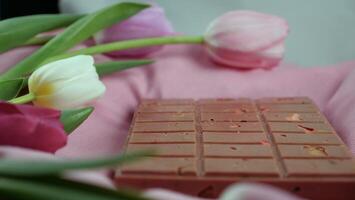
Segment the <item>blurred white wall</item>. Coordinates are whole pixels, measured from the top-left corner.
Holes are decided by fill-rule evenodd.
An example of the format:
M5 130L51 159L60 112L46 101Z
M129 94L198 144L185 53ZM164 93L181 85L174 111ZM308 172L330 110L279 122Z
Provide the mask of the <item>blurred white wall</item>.
M290 34L287 40L287 45L286 60L293 63L306 66L332 64L343 61L355 59L355 0L174 0L155 0L158 4L165 8L168 17L172 22L176 31L188 34L201 34L209 22L216 17L228 11L238 9L247 9L270 13L281 16L287 19L291 28ZM120 2L120 0L62 0L61 5L63 12L75 13L76 12L90 12L116 2Z

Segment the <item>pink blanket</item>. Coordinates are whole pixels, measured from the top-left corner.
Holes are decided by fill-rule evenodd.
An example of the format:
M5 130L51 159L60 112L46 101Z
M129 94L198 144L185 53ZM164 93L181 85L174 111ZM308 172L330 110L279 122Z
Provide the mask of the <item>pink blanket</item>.
M239 70L218 66L210 61L201 46L188 46L182 45L167 47L151 57L157 61L153 65L128 70L108 76L103 79L108 89L105 96L96 103L93 115L69 137L68 145L57 152L57 155L71 158L78 157L92 157L117 153L125 139L132 114L140 99L145 98L212 98L217 97L230 98L247 97L254 98L276 96L307 96L313 99L326 115L341 137L355 155L355 95L354 91L355 81L355 62L351 62L325 67L303 68L282 63L279 67L269 70ZM33 48L24 48L0 55L1 68L6 68L33 50ZM97 61L109 60L104 56L98 56ZM158 195L164 195L164 192L158 192ZM157 195L153 190L150 195ZM275 195L285 195L276 192ZM274 196L270 199L278 198Z

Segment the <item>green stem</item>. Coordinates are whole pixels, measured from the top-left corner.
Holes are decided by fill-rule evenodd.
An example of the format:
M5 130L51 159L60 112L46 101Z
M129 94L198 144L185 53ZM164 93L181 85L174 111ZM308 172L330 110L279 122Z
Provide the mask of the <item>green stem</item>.
M28 94L9 100L10 103L17 104L22 104L30 102L35 99L35 95L32 93L28 93Z
M23 46L41 45L45 44L46 43L53 38L55 37L53 36L48 35L46 36L40 36L34 37L29 40L22 45Z
M47 63L52 61L66 58L81 54L90 55L108 52L122 50L137 48L152 46L156 46L170 44L200 44L204 42L203 36L186 36L180 35L182 36L171 36L155 38L147 38L131 40L122 41L104 44L98 45L91 47L78 50L70 52L53 57L44 62Z
M98 54L108 52L122 50L137 48L152 46L156 46L170 44L203 44L204 40L203 36L187 36L182 35L178 36L172 36L153 38L147 38L131 40L115 42L111 43L103 44L66 53L46 59L41 65L43 65L53 61L62 59L70 57L77 55L82 55L80 54L89 55ZM33 44L46 41L44 39L33 39L27 43ZM0 75L0 80L5 78L7 73ZM20 68L16 70L21 71ZM49 39L51 38L46 38Z

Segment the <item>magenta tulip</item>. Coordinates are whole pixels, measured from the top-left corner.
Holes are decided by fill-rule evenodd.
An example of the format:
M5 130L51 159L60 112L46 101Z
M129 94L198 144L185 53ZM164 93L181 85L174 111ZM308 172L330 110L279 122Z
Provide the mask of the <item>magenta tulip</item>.
M219 17L211 23L205 34L205 40L208 51L212 59L218 63L232 67L245 68L270 68L276 66L282 59L284 52L284 41L288 33L288 23L283 19L276 16L250 11L231 11Z
M28 105L15 105L4 102L0 102L0 145L6 145L22 147L34 149L53 153L60 148L66 145L67 140L67 136L60 121L60 111L45 108L41 108Z
M103 31L96 35L95 41L100 44L126 40L153 37L158 37L170 35L174 33L173 29L170 23L166 17L163 9L155 5L151 5L153 6L142 11L134 16ZM162 47L160 46L154 46L152 47L147 47L127 50L117 51L110 52L105 54L112 56L143 56L156 51Z

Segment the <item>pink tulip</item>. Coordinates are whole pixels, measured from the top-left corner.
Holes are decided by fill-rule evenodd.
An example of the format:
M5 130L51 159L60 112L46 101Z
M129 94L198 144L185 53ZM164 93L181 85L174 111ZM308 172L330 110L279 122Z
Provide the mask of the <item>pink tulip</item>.
M158 37L170 35L174 32L172 27L170 23L165 16L164 10L160 7L153 5L153 6L142 11L136 15L101 32L95 37L95 41L100 44L104 43L108 43L118 41L128 40L151 37ZM156 51L162 47L160 46L154 46L152 47L147 47L135 49L126 50L109 52L107 55L114 56L143 56Z
M205 34L205 39L208 51L211 57L215 62L233 67L244 68L270 68L275 66L279 63L283 56L284 50L284 41L288 33L288 23L283 19L276 16L249 11L232 11L221 16L211 23Z
M60 121L60 111L45 108L41 108L28 105L15 105L4 102L0 102L0 145L8 145L29 148L53 153L60 148L67 144L67 136Z

